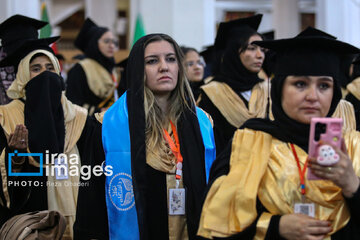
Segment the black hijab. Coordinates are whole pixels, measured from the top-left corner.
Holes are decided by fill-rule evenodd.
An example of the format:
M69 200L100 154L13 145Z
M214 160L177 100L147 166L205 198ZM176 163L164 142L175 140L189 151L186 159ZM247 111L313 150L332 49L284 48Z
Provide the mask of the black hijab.
M352 80L350 74L350 67L354 59L354 55L352 54L348 55L344 55L341 60L340 64L339 79L340 84L342 88L346 89L347 84L349 84Z
M109 58L103 55L100 51L98 45L98 41L105 33L109 31L109 29L105 27L101 27L96 24L89 18L87 18L84 23L77 37L74 42L75 46L85 53L86 57L88 57L96 61L100 64L111 74L115 64L114 58Z
M360 77L360 54L357 54L355 58L353 64L352 62L353 66L353 72L351 76L351 81L352 81L357 78Z
M96 61L101 65L111 74L113 69L115 65L115 61L113 57L109 58L103 55L100 50L98 45L98 41L102 36L104 34L108 31L106 28L100 28L99 32L97 32L89 41L89 43L86 47L84 52L86 56Z
M220 66L220 73L216 76L216 80L226 83L237 93L245 91L251 90L255 85L263 80L259 78L257 73L250 72L243 64L239 56L239 49L246 49L250 37L257 34L256 31L248 27L244 27L237 31L238 35L235 41L230 41L227 46L224 52Z
M247 128L262 131L270 134L274 137L282 141L286 142L293 143L300 147L307 152L308 150L308 145L310 126L309 124L304 124L296 121L290 118L284 111L282 107L282 91L286 76L276 76L272 81L271 91L272 107L272 112L275 120L273 121L266 119L251 119L245 122L241 128ZM338 104L341 99L341 90L337 80L334 79L334 91L330 109L327 115L328 118L333 114Z
M25 88L26 92L26 98L24 111L25 125L28 130L29 147L31 152L42 153L49 149L49 153L63 153L64 148L65 130L64 115L61 100L62 91L64 90L64 84L61 77L58 74L47 71L45 71L29 81Z
M168 218L167 201L166 174L156 170L146 164L146 156L145 133L146 125L144 107L144 51L147 44L154 38L170 39L169 42L177 43L165 34L150 34L139 39L134 45L130 53L126 70L127 85L129 86L127 98L131 147L131 165L133 181L133 185L137 211L140 234L140 239L168 239ZM197 118L195 114L195 105L190 96L190 92L185 91L187 101L192 110L187 109L182 113L177 126L177 130L179 135L180 149L184 160L183 165L183 180L186 191L186 216L189 239L195 239L196 234L200 217L203 195L206 184L206 180L204 166L204 149L200 129ZM180 55L177 60L181 62Z

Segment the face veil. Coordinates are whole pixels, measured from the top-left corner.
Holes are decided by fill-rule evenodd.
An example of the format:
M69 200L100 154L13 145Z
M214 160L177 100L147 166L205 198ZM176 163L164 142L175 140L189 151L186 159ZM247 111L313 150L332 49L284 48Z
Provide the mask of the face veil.
M61 101L62 93L64 89L64 84L62 79L59 74L60 70L59 63L51 52L44 50L35 50L30 53L20 61L16 79L10 87L7 93L12 99L25 99L24 114L25 124L29 133L29 147L32 152L44 152L49 149L49 153L62 153L64 149L65 130L64 113ZM46 71L30 79L30 62L33 57L39 54L48 57L55 70L55 73Z

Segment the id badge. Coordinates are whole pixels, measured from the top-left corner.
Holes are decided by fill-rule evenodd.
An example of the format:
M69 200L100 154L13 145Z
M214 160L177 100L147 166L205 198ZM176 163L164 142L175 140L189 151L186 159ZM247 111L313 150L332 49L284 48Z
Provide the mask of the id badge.
M174 189L169 189L169 215L185 215L185 189L183 188L178 188Z
M55 161L55 172L56 180L64 180L68 179L68 165L65 159L66 158L56 158Z
M315 204L313 203L295 203L294 208L294 213L298 213L310 216L311 217L315 217Z

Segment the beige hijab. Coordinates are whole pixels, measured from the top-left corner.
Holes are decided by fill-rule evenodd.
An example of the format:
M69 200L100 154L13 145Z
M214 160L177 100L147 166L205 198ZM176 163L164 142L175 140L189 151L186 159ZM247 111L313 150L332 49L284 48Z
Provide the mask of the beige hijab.
M30 62L33 56L39 53L43 54L49 58L54 67L56 73L60 75L60 65L57 59L53 54L46 50L38 49L40 50L35 50L31 52L25 57L20 61L16 78L11 85L7 91L7 95L12 99L16 99L25 98L25 88L28 82L31 80L30 75ZM65 92L62 93L61 102L63 107L65 122L71 121L75 116L75 112L72 104L65 96Z

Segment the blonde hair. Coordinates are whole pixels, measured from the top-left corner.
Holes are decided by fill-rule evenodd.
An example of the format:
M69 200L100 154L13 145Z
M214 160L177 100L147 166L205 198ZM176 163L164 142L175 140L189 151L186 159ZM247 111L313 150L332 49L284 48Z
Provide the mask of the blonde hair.
M186 110L193 111L195 103L190 86L186 77L184 68L182 64L183 60L183 55L177 43L170 37L163 34L159 34L147 40L144 45L144 51L146 46L152 42L161 41L167 41L173 46L179 68L177 85L170 95L168 111L165 116L157 103L154 94L145 84L146 78L146 74L144 74L144 106L146 126L145 131L145 140L147 149L153 153L158 152L162 158L167 158L169 155L169 150L164 141L163 140L163 132L164 124L171 120L177 127L177 123L182 113Z

